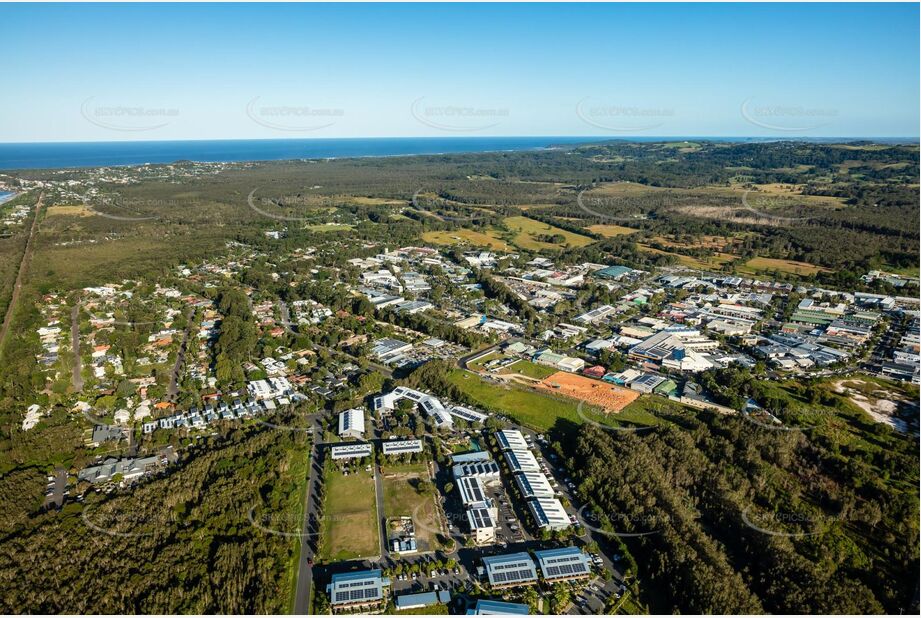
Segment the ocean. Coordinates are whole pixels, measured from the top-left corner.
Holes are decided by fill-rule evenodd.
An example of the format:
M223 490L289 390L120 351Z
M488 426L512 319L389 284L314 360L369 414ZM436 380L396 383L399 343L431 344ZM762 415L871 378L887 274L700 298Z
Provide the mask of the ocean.
M432 138L341 138L319 139L227 140L104 142L0 143L0 169L49 169L133 165L148 163L169 163L181 160L204 162L225 162L388 156L534 150L551 146L598 141L606 138L578 137L438 137Z
M148 163L169 163L181 160L205 162L225 162L389 156L534 150L566 145L613 140L641 142L695 140L734 142L775 141L781 138L751 137L632 137L544 136L540 137L434 137L412 138L339 138L303 139L79 142L0 143L0 169L50 169L134 165ZM810 141L847 141L854 138L795 138Z

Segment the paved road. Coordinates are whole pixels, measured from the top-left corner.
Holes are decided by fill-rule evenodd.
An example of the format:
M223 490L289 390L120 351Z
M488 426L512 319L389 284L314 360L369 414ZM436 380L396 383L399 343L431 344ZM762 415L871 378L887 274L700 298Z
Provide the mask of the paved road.
M192 327L192 321L193 317L189 315L189 322L183 334L183 339L171 372L170 381L167 392L167 397L171 402L175 403L177 399L179 391L179 376L184 364L190 332Z
M45 503L45 508L60 508L64 500L64 492L67 482L67 472L64 468L58 467L55 471L54 479L50 486L52 490L52 495L47 497Z
M37 234L43 201L44 193L41 193L36 203L32 222L24 251L22 257L14 284L10 299L0 332L0 350L3 346L9 330L18 300L21 293L22 285L25 278L34 248L34 240Z
M376 504L377 513L379 521L379 536L381 548L381 554L382 559L389 558L390 554L388 544L387 520L383 502L384 491L383 489L382 476L379 466L375 463L373 467L375 484ZM375 448L380 452L380 445L383 439L383 431L380 423L373 421L374 430Z
M310 601L310 591L313 584L313 562L318 548L317 544L319 540L321 508L318 479L321 478L323 466L323 451L319 444L323 434L320 414L310 415L310 425L312 432L311 448L308 479L305 499L304 518L301 528L301 544L295 593L294 614L304 615L308 613Z
M71 310L71 344L73 357L72 378L72 385L74 392L79 393L83 391L84 381L82 375L82 364L80 352L79 312L80 306L80 302L78 298Z

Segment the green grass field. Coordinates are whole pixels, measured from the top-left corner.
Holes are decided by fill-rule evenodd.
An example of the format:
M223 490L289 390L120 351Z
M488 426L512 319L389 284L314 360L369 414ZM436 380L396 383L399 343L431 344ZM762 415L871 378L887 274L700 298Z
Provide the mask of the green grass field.
M578 411L578 402L567 398L548 395L517 386L511 385L506 386L489 383L468 372L456 370L449 375L450 382L474 399L484 408L504 414L519 423L539 431L548 431L560 418L578 425L584 422ZM594 411L587 404L582 411L583 417L611 426L618 426L624 424L638 424L643 425L654 424L658 421L653 415L642 409L631 410L631 405L619 413L609 414Z
M363 470L346 476L335 470L330 470L325 479L325 501L320 552L321 559L328 561L339 561L379 555L380 551L374 480L371 475Z
M585 246L594 242L592 238L564 230L554 226L522 216L506 217L503 221L506 227L513 231L515 235L512 241L518 247L531 250L568 248ZM566 238L564 244L558 245L537 240L539 235L553 235L555 234L561 235Z
M435 493L425 493L420 490L420 482L430 482L426 463L393 465L383 464L384 511L387 518L392 518L408 516L414 519L416 537L422 551L435 548L435 530L442 530L439 513L434 502Z
M493 230L489 230L485 233L473 230L465 229L460 230L442 231L427 231L422 234L422 239L435 244L451 246L461 244L467 244L480 247L485 247L496 250L506 251L510 250L509 245L503 240Z
M827 269L807 263L790 260L758 257L752 259L745 263L742 267L738 268L739 272L752 272L750 273L777 271L800 275L810 275L822 272L827 272Z
M498 372L502 374L519 374L536 379L544 379L557 372L557 369L543 365L541 365L525 360L520 361Z
M640 231L636 229L614 224L596 224L587 227L586 229L607 238L623 235L627 235L636 233Z
M493 351L473 361L467 363L471 369L480 370L484 364L492 360L500 358L504 355L497 351Z
M350 224L329 223L309 225L306 228L314 232L330 232L351 230L354 226Z

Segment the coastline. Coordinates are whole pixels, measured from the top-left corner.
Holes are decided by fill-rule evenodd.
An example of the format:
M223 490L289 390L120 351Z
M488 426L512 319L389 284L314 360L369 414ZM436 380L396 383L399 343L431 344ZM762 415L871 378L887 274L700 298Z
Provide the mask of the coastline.
M489 153L553 151L581 145L614 141L641 142L704 141L731 143L759 143L781 141L800 141L822 143L842 143L861 140L882 143L917 143L917 138L825 138L752 136L748 137L694 136L482 136L450 136L446 137L260 139L232 140L198 140L0 143L0 170L11 171L101 168L172 164L181 161L204 163L259 163L279 161L312 161L420 156L441 156Z

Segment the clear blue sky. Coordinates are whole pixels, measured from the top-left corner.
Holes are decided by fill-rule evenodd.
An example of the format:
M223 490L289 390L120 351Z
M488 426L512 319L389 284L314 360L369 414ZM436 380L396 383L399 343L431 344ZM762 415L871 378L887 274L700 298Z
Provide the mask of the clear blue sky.
M3 55L0 61L0 142L35 141L482 135L919 136L919 8L917 4L497 5L18 5L0 4Z

